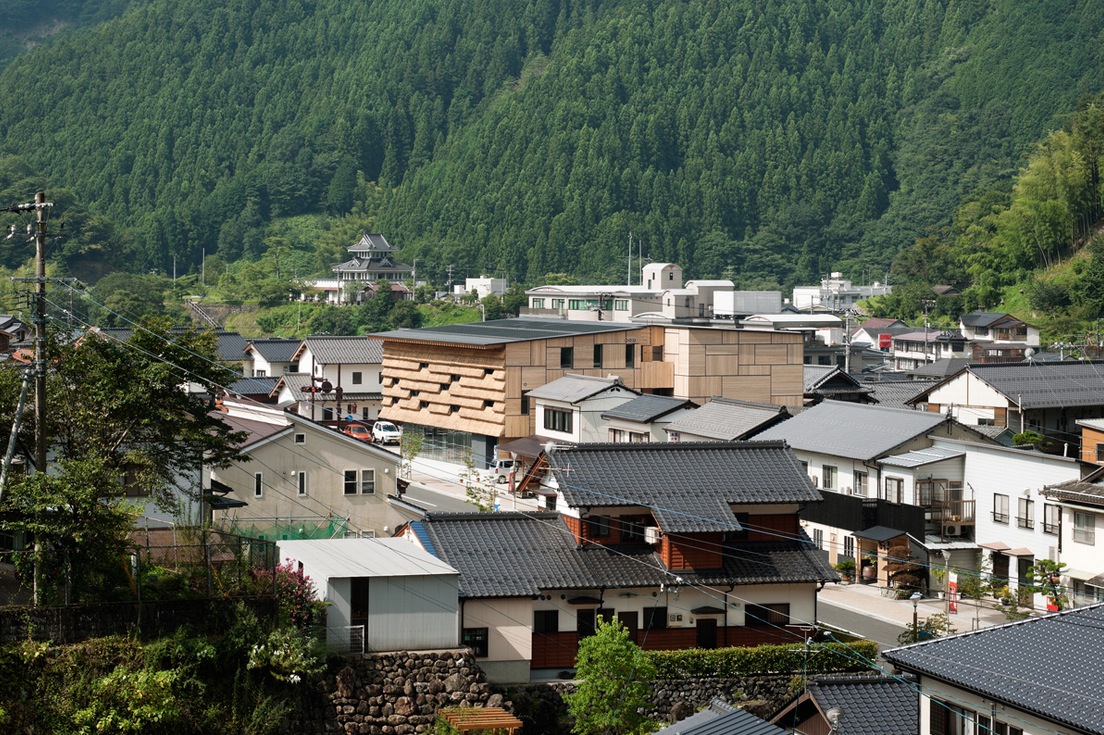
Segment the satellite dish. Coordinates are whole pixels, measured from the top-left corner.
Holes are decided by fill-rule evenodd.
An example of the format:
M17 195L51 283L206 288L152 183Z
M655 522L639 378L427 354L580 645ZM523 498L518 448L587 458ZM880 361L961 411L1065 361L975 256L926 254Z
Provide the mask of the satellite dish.
M834 728L838 723L842 714L842 710L838 707L834 707L825 712L825 717Z
M1036 353L1035 348L1027 347L1024 352L1025 357L1028 361L1032 360Z
M553 441L548 441L544 446L544 450L546 454L550 454L554 450L556 445Z

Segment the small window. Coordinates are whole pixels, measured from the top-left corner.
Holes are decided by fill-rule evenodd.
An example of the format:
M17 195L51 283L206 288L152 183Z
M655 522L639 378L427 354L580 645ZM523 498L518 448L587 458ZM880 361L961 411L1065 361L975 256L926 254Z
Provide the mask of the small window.
M362 469L360 472L360 490L361 494L375 494L375 469Z
M546 407L544 410L544 428L553 431L568 433L572 433L572 412L568 410L555 409Z
M1096 443L1096 457L1095 461L1098 463L1104 463L1104 443Z
M891 503L900 504L904 502L904 482L902 478L892 477L885 477L885 495L884 500Z
M306 443L305 433L296 433L294 436L294 443L302 445Z
M343 488L345 495L353 495L357 494L357 470L345 470L343 474L344 477Z
M593 368L603 368L603 344L595 344L593 347Z
M462 632L462 645L471 648L474 655L478 658L484 658L489 655L488 644L488 628L464 628Z
M353 371L352 374L352 384L357 385L362 384L363 380L363 373L359 371Z
M635 345L631 344L625 344L625 364L626 368L633 368L635 365Z
M574 367L573 347L564 347L560 349L560 357L559 364L561 369L570 369Z
M994 494L993 499L993 522L1003 524L1009 524L1009 496L1004 494Z
M644 626L646 630L663 630L667 628L668 615L668 611L667 607L654 607L650 608L646 608L644 612Z
M484 400L484 409L493 409L494 407L494 402L495 401L487 399L489 400Z
M790 624L790 605L785 603L762 604L764 605L747 604L745 610L745 626L751 627L766 626L784 626Z
M826 465L822 467L822 487L825 489L833 489L837 487L838 471L836 467Z
M1095 545L1095 516L1089 512L1074 511L1074 519L1073 540L1078 543L1089 545Z
M1027 529L1034 529L1034 500L1027 498L1018 498L1018 505L1017 527Z
M420 408L423 409L428 409L430 404L426 401L420 401Z
M263 369L259 369L261 370L254 370L254 377L267 377L267 371Z
M533 632L536 634L551 634L559 632L558 621L558 610L534 610L534 623Z
M530 414L530 404L529 395L527 391L521 394L520 401L520 414L526 416Z
M299 471L297 474L297 490L299 496L307 496L307 473L303 471Z
M614 309L618 311L629 311L629 300L625 299L614 299Z
M1060 506L1053 504L1044 504L1043 532L1047 534L1058 535L1060 524Z
M263 473L254 473L254 497L259 498L263 497Z
M450 383L456 383L460 381L460 375L456 374L451 374L450 377Z
M593 516L587 519L588 527L588 534L589 538L601 538L610 536L610 521L609 517L603 516Z

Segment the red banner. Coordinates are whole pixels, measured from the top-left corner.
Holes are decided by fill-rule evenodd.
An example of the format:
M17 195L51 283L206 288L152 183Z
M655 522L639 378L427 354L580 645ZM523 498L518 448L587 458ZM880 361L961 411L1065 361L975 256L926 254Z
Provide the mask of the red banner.
M952 571L948 573L948 586L947 590L948 606L948 614L958 614L958 584L956 572Z

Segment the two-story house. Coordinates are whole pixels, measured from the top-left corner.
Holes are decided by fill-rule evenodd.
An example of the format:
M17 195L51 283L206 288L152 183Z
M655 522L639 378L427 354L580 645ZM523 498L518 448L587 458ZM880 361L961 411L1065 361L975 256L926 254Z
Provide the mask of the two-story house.
M298 361L295 357L303 340L295 339L269 338L251 340L244 350L242 358L242 375L249 377L278 377L285 374L299 372Z
M1008 313L978 312L961 315L960 322L961 332L969 343L970 359L978 363L1022 362L1038 352L1040 347L1040 333L1038 327L1028 324Z
M413 268L398 261L396 257L397 249L389 243L382 233L364 233L357 243L348 248L351 259L332 268L343 288L361 288L368 283L384 280L400 283L413 276ZM344 296L338 291L338 299L343 300Z
M459 571L463 641L472 646L489 678L500 681L528 681L534 670L572 668L580 639L593 633L597 617L616 618L629 629L631 638L646 649L702 648L804 640L790 624L811 624L816 618L816 593L824 583L838 578L799 527L797 509L820 498L791 452L777 441L725 444L605 444L549 449L544 457L550 470L541 488L544 506L557 512L473 514L430 514L402 531Z
M231 488L226 497L240 503L226 511L213 510L213 521L220 526L271 539L346 536L387 536L414 515L391 503L389 496L395 496L400 457L283 409L240 401L222 401L223 421L237 431L245 431L249 437L240 450L245 459L221 468L205 468L205 476Z
M971 364L910 399L910 405L924 405L930 413L948 413L964 424L1006 426L1016 432L1034 431L1044 435L1063 454L1077 457L1080 438L1078 420L1104 418L1104 363L1092 361L1034 362L995 364Z
M898 371L910 371L929 363L933 363L943 359L964 358L968 356L966 339L958 332L925 328L894 335L892 339L893 368Z
M668 437L666 429L673 423L697 409L697 404L691 401L679 398L656 395L641 395L621 405L603 412L600 417L607 422L606 427L608 434L603 440L618 443L640 443L666 441Z
M638 392L628 388L616 377L603 377L569 374L529 392L528 397L536 414L536 435L542 439L574 444L606 441L605 421L601 418L603 412L617 407L639 396Z
M287 374L277 385L275 391L280 397L281 406L294 401L296 411L315 420L330 421L338 418L371 421L379 416L381 404L382 347L377 340L354 336L310 336L301 342L292 359L298 366L298 372Z
M1070 594L1070 601L1077 606L1104 601L1104 534L1100 535L1101 544L1097 544L1096 528L1104 529L1104 468L1099 468L1083 478L1045 487L1040 492L1044 499L1043 531L1053 537L1057 544L1055 560L1066 563L1062 582Z
M961 471L952 456L937 452L918 453L931 447L935 437L985 440L981 436L943 415L894 408L829 400L818 404L759 434L758 439L784 441L791 447L815 483L824 492L825 502L802 510L802 520L818 547L829 549L833 559L843 557L858 560L862 553L875 554L881 551L868 543L855 533L877 527L894 529L923 543L930 530L940 539L954 525L955 534L969 536L972 526L972 513L963 494Z

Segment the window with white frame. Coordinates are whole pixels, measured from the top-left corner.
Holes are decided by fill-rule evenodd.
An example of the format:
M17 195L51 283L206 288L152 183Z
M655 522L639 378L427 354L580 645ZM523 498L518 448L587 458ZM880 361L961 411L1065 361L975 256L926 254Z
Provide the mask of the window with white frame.
M819 528L813 528L813 541L816 548L820 549L824 549L824 533L823 529Z
M1073 534L1073 539L1075 542L1089 545L1095 545L1095 515L1088 512L1074 511L1073 518L1074 523Z
M904 502L904 482L903 478L895 477L886 477L884 484L885 490L884 495L884 499L888 502L900 504Z
M344 471L344 478L343 489L345 495L368 494L374 494L375 490L375 469L348 469Z
M853 536L849 535L844 535L844 548L843 552L845 557L854 558L855 556L855 540Z
M834 489L837 487L838 473L838 469L833 466L824 465L822 468L822 487L825 489Z
M1009 524L1009 496L1005 494L994 494L993 499L993 505L992 518L994 523Z

